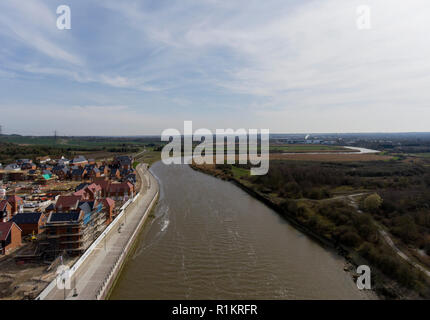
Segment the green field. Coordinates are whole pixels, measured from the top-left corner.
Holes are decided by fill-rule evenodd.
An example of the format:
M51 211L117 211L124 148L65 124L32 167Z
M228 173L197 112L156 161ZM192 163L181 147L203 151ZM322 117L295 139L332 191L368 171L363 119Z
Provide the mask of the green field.
M413 156L426 158L430 158L430 153L416 153L412 154L409 155Z
M29 158L34 160L38 157L48 155L52 157L64 156L70 158L76 155L83 155L87 157L96 159L107 158L120 154L137 154L145 149L152 150L161 144L159 137L56 137L40 137L12 135L4 135L0 137L0 163L9 163L21 158ZM153 162L159 156L151 152L144 157Z
M12 143L20 145L38 145L47 146L70 147L85 147L89 148L94 147L105 147L128 146L142 146L148 143L148 138L127 138L119 137L121 138L113 137L57 137L56 139L52 136L48 137L36 136L35 137L29 136L22 136L12 135L10 136L0 136L0 142L7 143ZM152 139L151 142L156 139Z
M241 168L234 166L231 167L234 177L239 178L246 177L250 175L250 171L247 169Z

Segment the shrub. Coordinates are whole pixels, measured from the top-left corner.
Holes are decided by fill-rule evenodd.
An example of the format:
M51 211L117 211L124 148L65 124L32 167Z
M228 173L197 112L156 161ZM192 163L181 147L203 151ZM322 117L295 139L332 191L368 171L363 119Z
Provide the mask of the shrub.
M376 212L379 208L381 205L383 201L381 197L376 193L372 194L365 198L364 203L364 209L369 212Z
M354 248L360 245L361 241L362 241L359 235L355 232L351 231L347 231L347 232L341 235L340 238L341 243L342 243L347 246L354 247Z

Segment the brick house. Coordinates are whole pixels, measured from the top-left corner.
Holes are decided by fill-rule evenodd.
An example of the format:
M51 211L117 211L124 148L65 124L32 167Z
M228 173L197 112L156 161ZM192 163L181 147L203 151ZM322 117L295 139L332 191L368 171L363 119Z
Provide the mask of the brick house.
M118 168L123 169L127 169L127 170L132 168L133 158L130 156L117 156L113 161L113 165Z
M94 179L100 177L101 174L100 170L96 167L94 167L89 171L88 176L90 179Z
M65 251L69 254L73 255L83 253L88 247L92 243L105 227L106 216L102 210L103 206L94 202L86 202L84 201L79 203L78 209L67 212L54 212L49 215L45 225L45 233L46 239L41 244L45 253L55 256Z
M102 203L104 212L105 212L106 216L106 225L110 224L111 223L113 219L113 215L115 207L115 201L110 198L105 198L100 200L100 203Z
M106 197L109 197L117 201L125 201L133 197L134 195L134 186L129 182L123 182L121 183L113 183L109 185L108 193L107 193Z
M93 201L98 199L101 198L102 194L102 189L100 185L93 183L75 192L73 195L82 197L81 198L81 200L91 200Z
M56 212L64 212L72 210L76 210L78 207L80 199L81 201L81 196L77 195L62 195L64 196L59 196L55 205Z
M72 165L76 166L80 166L82 167L88 164L88 160L83 156L78 156L73 159L71 163L72 163Z
M51 159L49 156L45 156L43 157L37 157L36 159L39 163L43 164L48 162L52 160Z
M104 165L100 165L98 168L101 176L107 175L109 171L108 168L108 166Z
M43 248L43 250L46 254L56 256L62 252L65 251L78 254L87 248L84 244L87 240L83 232L83 213L80 209L76 211L66 212L54 212L49 215L45 227L45 231L46 241L40 243Z
M35 170L37 168L36 165L36 164L28 162L21 165L21 170Z
M38 234L42 233L44 231L43 228L46 222L46 215L40 212L33 212L29 213L28 212L24 213L20 213L14 216L10 221L17 224L22 231L22 235L28 235L33 233Z
M7 199L12 208L12 214L17 214L15 213L23 212L23 207L24 203L23 199L15 195L13 196L9 196Z
M13 222L0 222L0 254L5 256L17 248L22 245L21 236L21 229Z
M73 169L71 173L71 176L72 180L76 181L80 181L84 179L87 173L86 169L80 168L81 167L74 169Z
M0 222L5 222L9 221L12 217L12 207L8 201L6 200L1 200L0 203Z
M26 180L26 173L23 171L13 171L8 174L8 177L10 181L22 181Z
M112 168L110 172L110 178L113 179L120 179L121 175L121 171L120 170L116 168Z
M91 181L101 187L101 197L108 197L108 195L109 187L111 183L108 179L104 177L99 177L101 178L96 178Z
M68 167L62 166L56 166L52 171L60 180L64 180L68 179L70 175L70 171Z

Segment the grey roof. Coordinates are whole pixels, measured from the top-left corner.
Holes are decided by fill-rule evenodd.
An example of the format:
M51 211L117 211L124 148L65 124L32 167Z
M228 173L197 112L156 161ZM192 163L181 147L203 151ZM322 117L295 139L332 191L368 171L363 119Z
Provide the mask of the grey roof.
M130 165L132 160L131 159L129 156L118 156L114 159L117 161L122 165L127 164L129 164Z
M33 212L29 213L20 213L15 215L11 220L11 221L16 223L17 224L33 224L38 223L39 220L42 213L38 212Z
M80 168L76 169L75 168L72 172L72 175L82 175L84 171L84 169Z
M74 163L78 163L87 161L87 159L83 156L77 156L79 157L75 157L72 162Z
M71 221L75 222L79 221L80 213L79 211L70 211L72 212L62 213L51 213L51 215L49 221L50 222L64 222Z
M85 202L81 204L80 203L79 208L86 214L87 214L92 212L92 208L90 204L91 203Z
M87 187L89 184L87 183L82 183L78 185L75 190L76 192Z
M18 164L14 163L6 165L5 170L13 170L20 169L20 166Z

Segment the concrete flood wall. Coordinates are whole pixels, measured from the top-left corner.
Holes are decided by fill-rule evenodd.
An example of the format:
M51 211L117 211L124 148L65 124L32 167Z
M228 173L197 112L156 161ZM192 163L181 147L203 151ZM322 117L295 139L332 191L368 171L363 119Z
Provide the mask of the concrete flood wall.
M101 285L101 286L97 293L96 298L98 300L102 300L106 298L108 293L115 281L121 269L134 242L138 236L140 230L144 224L148 216L157 200L159 193L158 189L155 195L150 204L146 210L145 213L140 220L134 231L132 235L129 239L124 249L112 267L110 273Z

